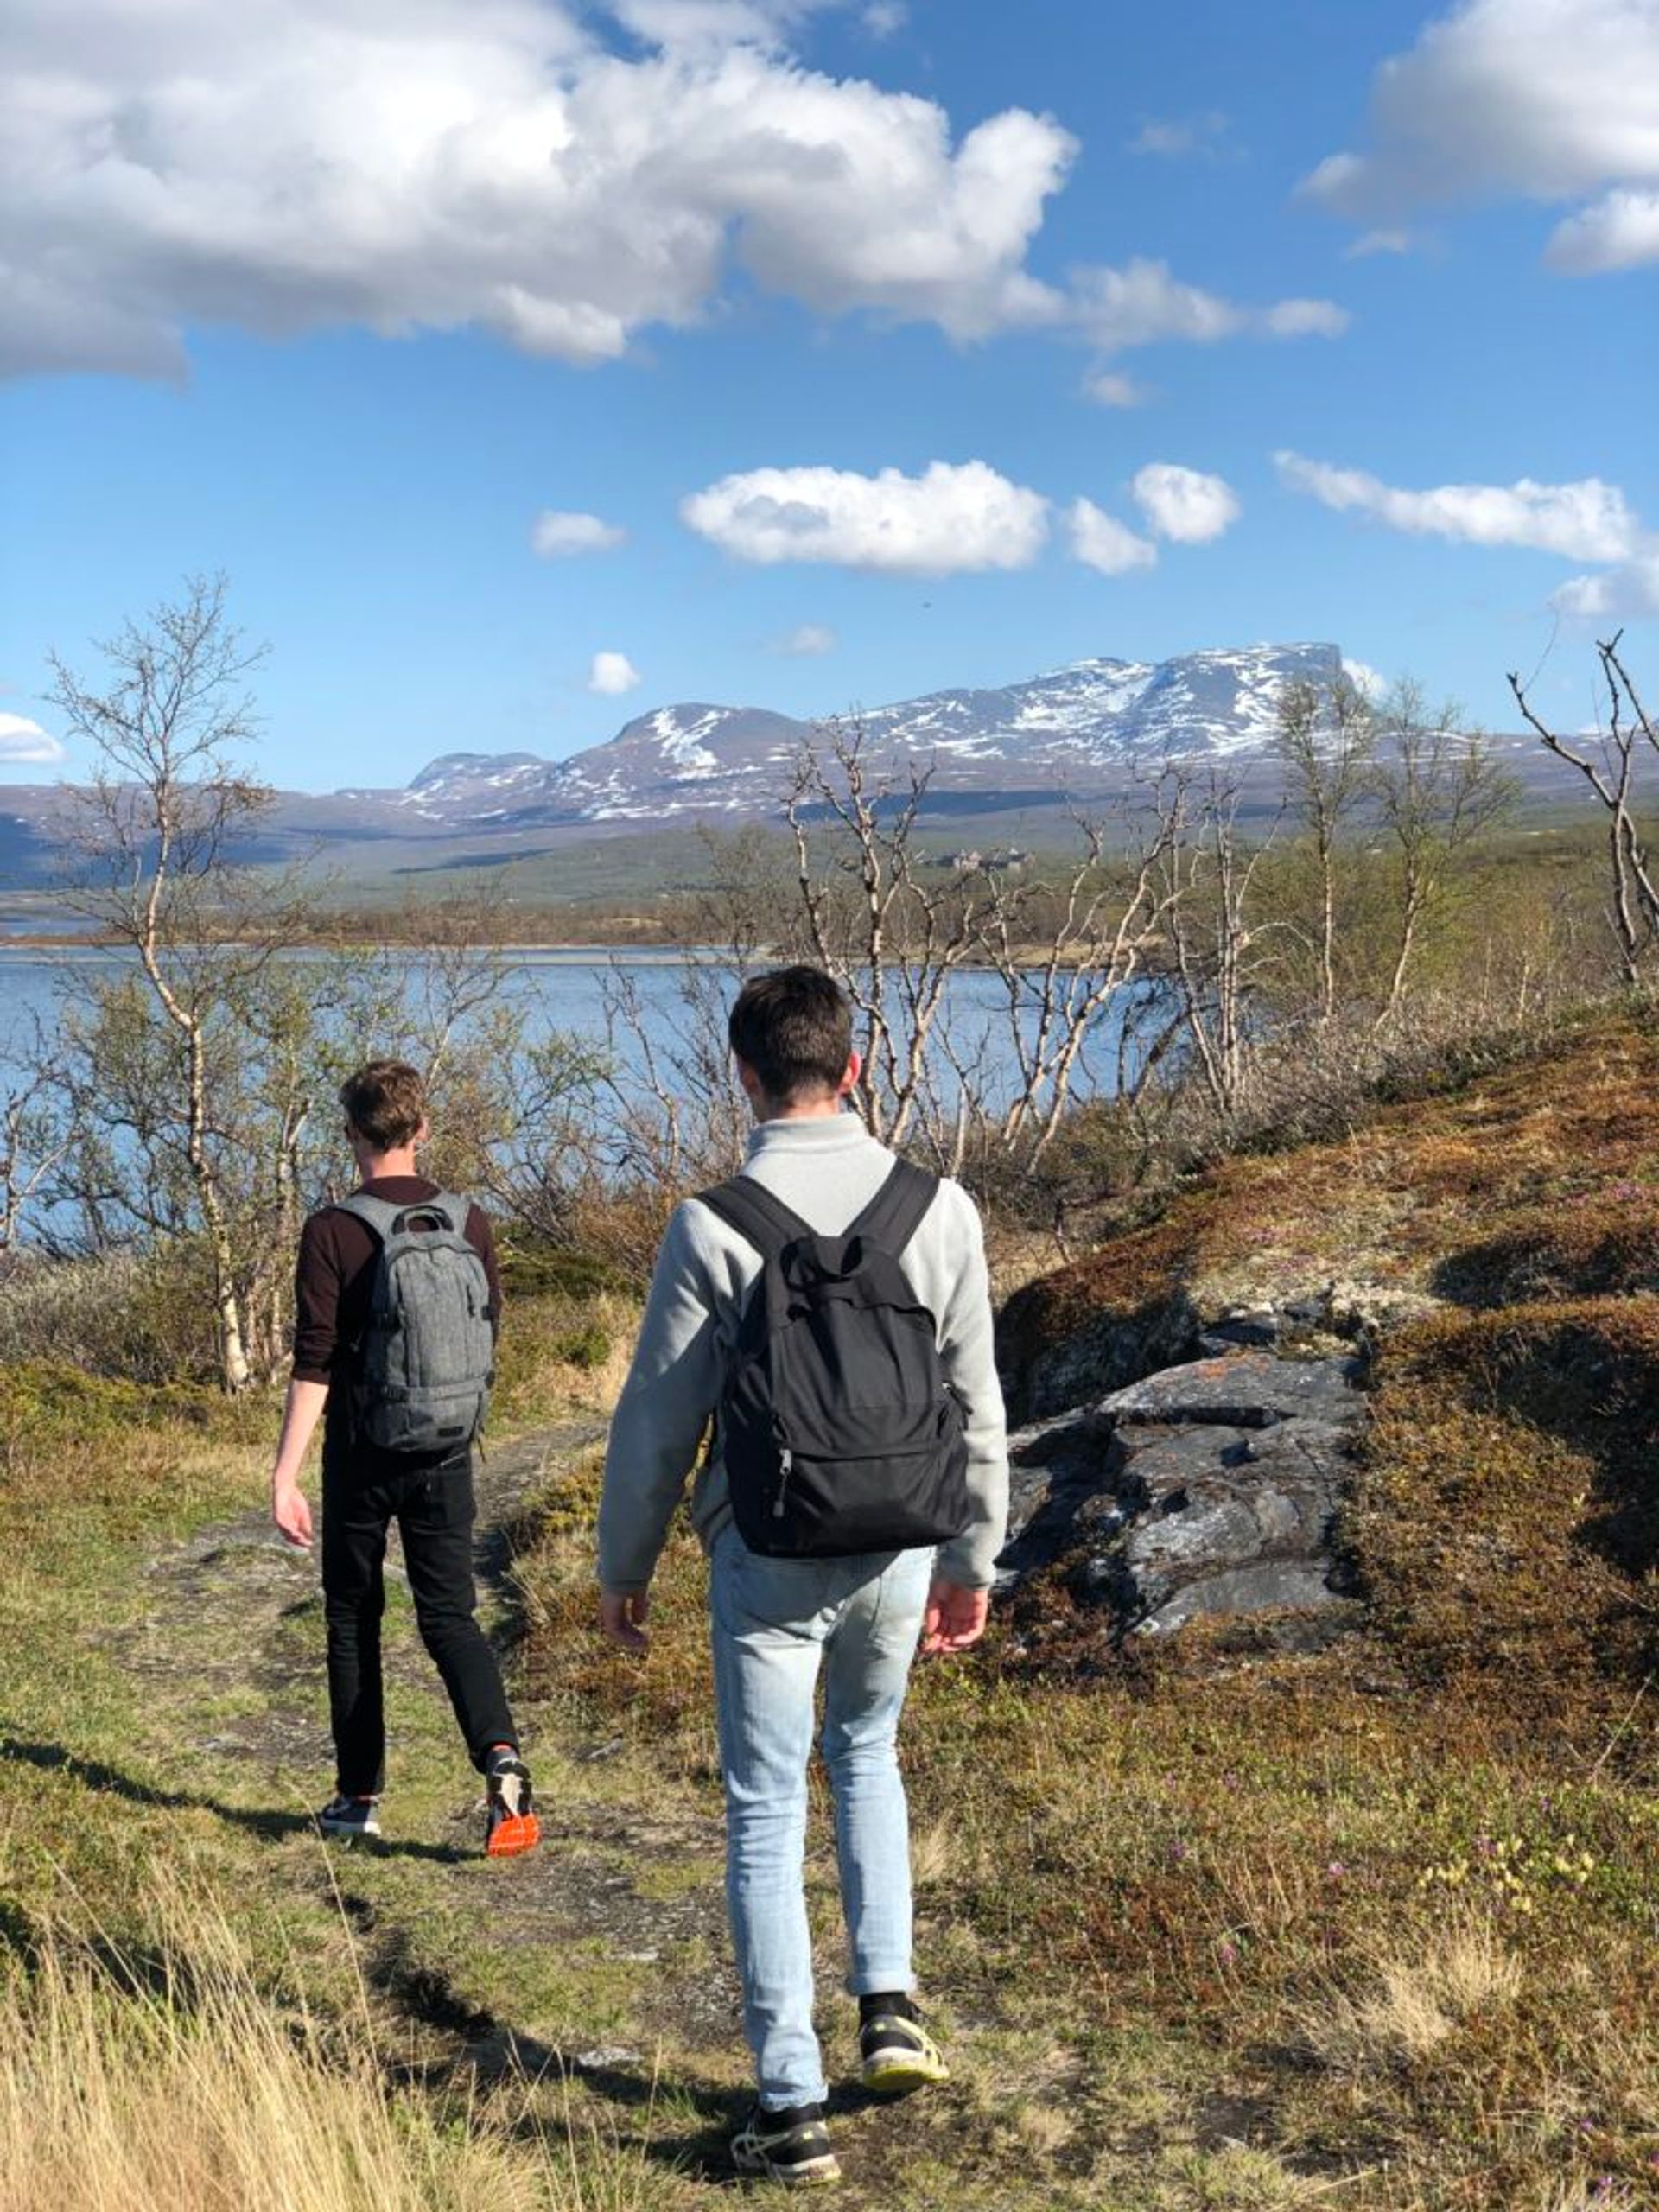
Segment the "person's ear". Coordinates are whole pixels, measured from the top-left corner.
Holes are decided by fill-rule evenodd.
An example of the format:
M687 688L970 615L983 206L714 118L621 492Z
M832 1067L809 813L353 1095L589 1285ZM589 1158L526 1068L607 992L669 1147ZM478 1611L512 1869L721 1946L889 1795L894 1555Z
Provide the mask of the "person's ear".
M849 1096L855 1087L861 1071L862 1065L861 1055L855 1050L850 1053L846 1069L836 1090L836 1096L843 1099Z
M423 1114L411 1141L411 1148L418 1148L429 1141L431 1135L430 1120Z
M733 1057L741 1086L750 1101L755 1103L764 1103L766 1094L755 1070L739 1055L734 1053Z

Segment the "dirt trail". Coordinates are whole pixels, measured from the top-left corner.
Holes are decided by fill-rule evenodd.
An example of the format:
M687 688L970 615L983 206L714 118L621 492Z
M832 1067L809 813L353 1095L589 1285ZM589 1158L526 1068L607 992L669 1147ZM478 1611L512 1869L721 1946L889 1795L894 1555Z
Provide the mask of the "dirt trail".
M465 1760L438 1678L416 1634L395 1533L388 1561L385 1649L391 1741L383 1846L321 1851L304 1815L330 1787L321 1611L315 1565L288 1552L261 1511L207 1525L149 1563L143 1618L106 1638L123 1670L147 1679L145 1765L181 1786L146 1795L211 1812L279 1847L283 1888L326 1904L336 1885L372 1986L402 2031L400 2046L422 2072L567 2071L624 2105L640 2102L660 2051L733 2054L738 1993L726 1957L718 1816L671 1792L655 1793L642 1814L637 1789L617 1787L620 1741L585 1738L568 1716L515 1700L536 1771L544 1843L527 1859L493 1865L481 1857L482 1792ZM476 1556L483 1619L508 1644L518 1627L512 1564L534 1524L534 1500L602 1430L592 1422L550 1429L493 1450L479 1471Z
M437 1675L419 1642L395 1539L388 1561L385 1649L390 1746L379 1846L323 1846L308 1816L332 1786L321 1605L315 1563L288 1552L260 1510L208 1524L147 1559L140 1604L100 1639L113 1662L140 1684L143 1718L117 1768L75 1759L88 1783L180 1815L178 1849L240 1886L277 1947L296 1947L346 1989L367 1987L383 2062L397 2078L461 2091L508 2079L537 2083L524 2126L599 2148L602 2165L635 2145L646 2167L629 2202L677 2212L721 2201L734 2179L726 2144L751 2094L722 1899L723 1834L717 1795L613 1732L595 1737L569 1706L510 1687L537 1782L543 1845L527 1859L492 1863L482 1854L482 1789L468 1766ZM1020 2212L1107 2202L1030 2172L1021 2139L1007 2164L1006 2077L993 2022L957 2008L951 2026L957 2089L893 2107L852 2085L854 2011L832 1992L841 1967L837 1915L823 1911L820 2012L847 2179L841 2202L906 2212ZM545 1430L493 1450L480 1471L477 1560L481 1619L509 1652L522 1624L513 1562L603 1429L589 1421ZM809 1851L809 1888L827 1908L833 1853L824 1835ZM1049 2080L1055 2058L1046 2036L1038 2072Z

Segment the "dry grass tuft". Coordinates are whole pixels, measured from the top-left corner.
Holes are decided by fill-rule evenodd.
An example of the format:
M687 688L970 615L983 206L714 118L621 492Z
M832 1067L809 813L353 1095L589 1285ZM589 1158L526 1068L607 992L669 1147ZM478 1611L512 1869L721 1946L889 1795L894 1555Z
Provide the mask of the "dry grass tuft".
M944 1884L950 1879L961 1855L961 1847L949 1818L938 1819L912 1831L911 1859L914 1882L918 1888Z
M1411 2067L1425 2062L1476 2018L1501 2011L1518 2000L1524 1983L1522 1964L1488 1927L1471 1923L1409 1954L1395 1953L1377 1958L1369 1990L1361 1996L1334 1990L1324 2004L1303 2015L1302 2030L1310 2053L1330 2070L1363 2081L1382 2069Z
M544 2123L530 2086L497 2104L464 2101L448 2112L388 2091L366 2014L353 2031L327 2031L305 2012L270 2001L211 1901L176 1892L161 1898L156 1942L136 1955L59 1931L0 1993L0 2202L11 2208L73 2204L98 2212L621 2212L660 2200L639 2157Z

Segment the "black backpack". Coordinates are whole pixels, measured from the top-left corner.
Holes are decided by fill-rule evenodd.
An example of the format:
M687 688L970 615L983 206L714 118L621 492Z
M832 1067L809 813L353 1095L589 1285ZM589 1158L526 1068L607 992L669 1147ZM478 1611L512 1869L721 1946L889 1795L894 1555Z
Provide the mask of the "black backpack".
M838 1237L822 1236L753 1178L740 1176L702 1194L700 1199L762 1255L762 1271L746 1308L719 1406L719 1433L737 1528L748 1548L768 1556L822 1558L933 1545L957 1538L969 1521L963 1412L940 1372L934 1315L918 1300L898 1261L932 1200L938 1179L899 1160L874 1198Z

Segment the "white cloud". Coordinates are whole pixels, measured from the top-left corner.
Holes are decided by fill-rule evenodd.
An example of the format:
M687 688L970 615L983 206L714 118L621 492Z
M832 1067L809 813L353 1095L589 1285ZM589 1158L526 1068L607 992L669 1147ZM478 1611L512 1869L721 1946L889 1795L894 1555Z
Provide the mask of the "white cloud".
M1648 539L1628 561L1603 572L1571 578L1553 594L1551 605L1567 616L1586 620L1617 621L1659 614L1659 539Z
M637 39L649 45L677 49L722 48L741 42L772 46L781 38L791 18L808 12L805 7L765 3L766 0L611 0L607 11Z
M601 651L594 654L588 684L588 690L602 695L620 696L637 688L643 679L625 653L611 651Z
M1263 308L1248 307L1180 281L1162 261L1136 258L1120 267L1092 266L1075 271L1067 310L1069 318L1103 355L1168 340L1207 344L1241 334L1287 339L1312 334L1335 336L1346 328L1351 317L1339 307L1330 302L1291 299Z
M682 502L681 517L690 528L737 558L753 563L815 562L891 574L933 575L1027 567L1041 551L1048 533L1048 501L1039 493L1010 482L982 461L957 465L936 461L917 478L891 467L873 477L825 467L766 467L728 476Z
M1413 251L1414 243L1412 233L1404 227L1382 227L1365 232L1345 249L1345 258L1357 259L1379 256L1404 256Z
M1077 270L1063 285L1039 278L1027 264L1051 197L1064 187L1077 143L1052 117L1012 106L958 135L937 100L810 69L787 51L788 35L825 0L25 0L0 86L0 372L84 369L176 377L191 326L231 325L266 336L352 325L389 337L475 327L531 353L588 365L620 357L651 327L692 328L715 313L734 273L827 317L859 313L933 325L960 341L1024 329L1091 343L1102 356L1153 342L1336 334L1348 317L1325 301L1242 305L1185 283L1155 260ZM877 36L897 26L897 0L868 0L859 18Z
M882 39L892 37L906 26L909 15L908 7L900 0L873 0L862 11L861 21L866 30L874 37Z
M1077 561L1103 574L1115 575L1155 566L1158 557L1156 547L1085 498L1078 498L1068 511L1066 520L1072 553Z
M1332 302L1318 299L1292 298L1274 304L1260 313L1260 326L1268 336L1284 339L1313 335L1334 338L1345 333L1352 319L1347 311Z
M63 743L30 719L10 712L0 712L0 765L59 765L68 757Z
M1355 658L1344 657L1342 661L1342 670L1351 683L1366 698L1374 701L1382 699L1389 689L1388 680L1375 667Z
M1553 264L1572 273L1601 273L1659 260L1659 192L1618 188L1557 226L1548 244L1548 257Z
M963 340L1059 318L1059 297L1027 272L1027 253L1076 149L1052 118L1008 108L957 137L936 101L806 69L776 43L803 7L636 0L623 12L655 51L608 51L578 0L74 0L74 5L12 3L0 103L0 366L177 374L188 325L230 324L265 335L352 324L389 336L477 327L529 352L584 364L617 357L649 326L692 327L711 311L737 262L756 284L830 315L861 311L931 323Z
M819 624L808 623L800 626L777 641L776 650L789 657L809 658L824 656L836 650L839 643L838 633L831 627Z
M1112 408L1128 409L1143 404L1151 397L1149 389L1126 373L1102 369L1092 371L1084 378L1084 395L1097 404Z
M1427 26L1413 49L1384 62L1374 80L1366 149L1330 156L1303 181L1303 194L1351 218L1390 222L1416 206L1515 195L1554 205L1605 195L1556 230L1551 257L1567 270L1599 270L1659 259L1654 191L1659 185L1659 0L1464 0Z
M1214 156L1217 142L1227 132L1228 118L1221 111L1212 111L1184 118L1147 119L1126 149L1132 154L1178 158L1200 154Z
M1224 534L1243 511L1236 495L1222 478L1175 464L1155 463L1144 466L1134 477L1130 490L1154 534L1180 544L1209 543Z
M620 526L607 523L601 518L587 512L544 510L538 516L532 528L531 541L534 551L543 558L557 558L616 548L626 541L627 531Z
M1523 478L1509 486L1458 483L1420 491L1393 488L1368 473L1310 460L1287 451L1274 456L1282 481L1335 510L1363 512L1399 531L1489 546L1528 547L1590 562L1618 563L1635 552L1642 533L1620 488L1593 478L1554 486Z

